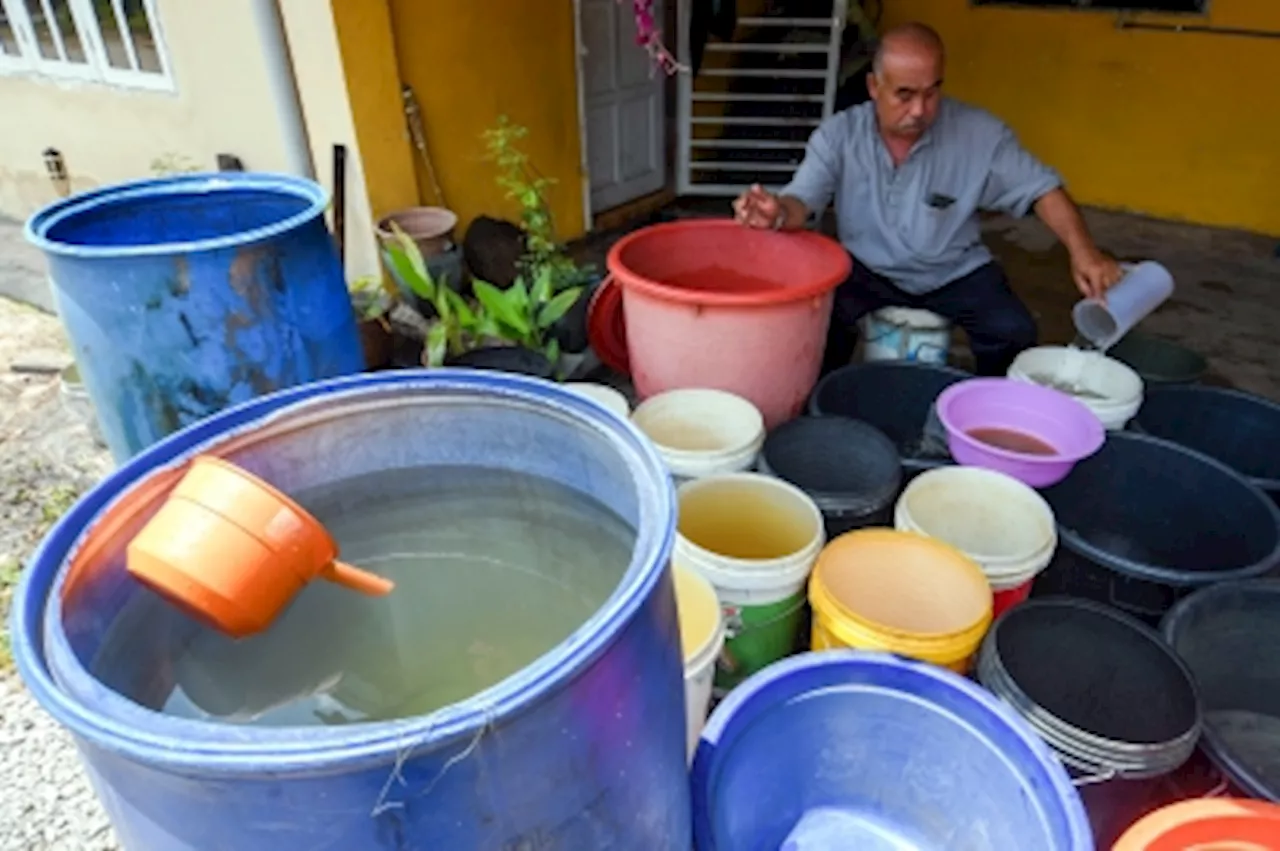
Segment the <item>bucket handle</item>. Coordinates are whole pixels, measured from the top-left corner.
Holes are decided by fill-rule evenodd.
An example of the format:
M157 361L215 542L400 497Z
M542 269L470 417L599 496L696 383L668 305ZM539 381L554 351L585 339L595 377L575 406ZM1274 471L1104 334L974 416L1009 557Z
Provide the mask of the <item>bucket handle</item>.
M786 619L801 611L807 603L807 598L801 597L796 604L764 622L752 624L748 627L742 623L739 606L732 607L732 613L724 612L725 634L725 642L721 649L716 665L719 670L731 674L737 671L738 665L728 645L729 641L746 633L769 627Z
M747 626L742 622L740 614L740 607L734 605L732 613L725 612L725 636L726 640L734 639L745 633L769 627L790 617L802 610L808 601L802 596L795 605L777 614L769 620Z
M1113 769L1111 769L1102 774L1096 774L1073 778L1070 779L1074 787L1081 788L1101 784L1117 778L1117 772Z
M1086 764L1065 754L1055 751L1055 754L1062 763L1081 772L1085 772L1083 776L1070 778L1072 785L1077 789L1108 782L1118 777L1119 773L1113 767L1099 774L1096 766Z

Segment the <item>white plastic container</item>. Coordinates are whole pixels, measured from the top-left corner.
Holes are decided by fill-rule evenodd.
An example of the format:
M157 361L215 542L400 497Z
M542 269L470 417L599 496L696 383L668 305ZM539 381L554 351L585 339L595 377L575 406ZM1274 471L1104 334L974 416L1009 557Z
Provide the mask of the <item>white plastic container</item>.
M713 389L679 389L655 395L638 406L632 416L633 423L653 441L674 477L679 481L743 472L752 468L764 443L765 429L762 414L752 403L734 394Z
M678 490L680 514L672 560L675 565L697 572L714 586L725 621L725 646L714 684L715 693L723 694L750 675L793 652L802 632L808 578L825 543L824 516L810 497L792 484L760 474L743 473L685 482Z
M948 320L929 311L911 308L889 307L871 313L864 320L864 361L896 361L903 360L946 365L950 348L951 324Z
M1014 361L1007 374L1009 378L1036 384L1058 390L1072 396L1092 411L1108 430L1122 430L1140 409L1144 398L1144 382L1134 370L1119 361L1096 352L1061 346L1041 346L1024 351Z
M724 645L724 624L720 606L715 590L710 582L695 571L673 564L673 572L683 651L688 737L688 755L691 760L708 715L712 693L716 661Z
M1057 545L1056 523L1051 507L1034 489L1003 473L975 467L949 466L924 472L912 480L899 499L895 509L895 527L900 531L914 532L938 539L959 549L980 566L995 592L1011 590L1030 582L1050 563Z
M565 388L597 402L623 419L627 419L631 413L630 404L625 396L617 390L606 385L589 382L568 382L563 385Z
M1125 276L1107 292L1105 300L1083 299L1073 307L1073 320L1078 334L1101 351L1105 351L1120 340L1130 330L1171 296L1174 289L1174 280L1167 269L1155 261L1145 261L1141 263L1125 266Z

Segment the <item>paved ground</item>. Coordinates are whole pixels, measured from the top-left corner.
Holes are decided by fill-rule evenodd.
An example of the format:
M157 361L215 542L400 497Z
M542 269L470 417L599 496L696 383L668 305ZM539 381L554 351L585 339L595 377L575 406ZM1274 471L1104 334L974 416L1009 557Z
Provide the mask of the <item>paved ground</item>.
M1280 327L1280 295L1274 285L1280 265L1273 240L1252 235L1157 222L1115 214L1092 213L1089 218L1101 244L1125 259L1154 258L1167 264L1179 282L1176 296L1144 328L1180 341L1208 355L1219 380L1280 399L1280 358L1273 343L1274 328ZM86 426L60 402L56 374L16 374L11 368L18 363L55 365L66 357L59 324L53 317L0 297L0 610L7 610L8 588L40 535L80 491L102 476L110 466L105 452L95 445ZM0 647L0 851L110 851L117 847L105 819L85 781L75 752L67 738L30 699L5 661L4 647ZM1069 309L1075 299L1063 253L1034 221L1012 222L998 220L988 224L987 239L1009 270L1011 279L1039 317L1046 342L1065 342L1071 335ZM0 221L0 293L48 302L39 258L25 247L15 224Z

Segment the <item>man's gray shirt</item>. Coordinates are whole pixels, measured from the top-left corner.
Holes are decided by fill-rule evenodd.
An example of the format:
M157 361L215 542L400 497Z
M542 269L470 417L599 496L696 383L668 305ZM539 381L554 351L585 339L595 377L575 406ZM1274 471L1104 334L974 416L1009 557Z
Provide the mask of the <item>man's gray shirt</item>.
M981 241L977 212L983 209L1024 216L1039 198L1062 184L1059 176L1028 153L1005 124L985 111L944 98L935 122L897 168L878 132L873 103L868 102L833 115L816 130L808 143L806 156L783 194L798 198L814 213L822 213L834 198L840 241L859 261L910 294L931 292L985 265L993 258Z

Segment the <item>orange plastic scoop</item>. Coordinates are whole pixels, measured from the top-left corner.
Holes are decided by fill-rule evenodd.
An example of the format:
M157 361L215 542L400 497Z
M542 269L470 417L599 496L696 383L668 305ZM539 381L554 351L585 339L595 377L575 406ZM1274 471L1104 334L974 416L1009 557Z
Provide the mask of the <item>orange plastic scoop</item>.
M386 595L395 585L389 580L337 561L338 546L319 521L274 487L231 463L212 457L198 457L163 505L127 548L127 568L131 575L195 617L236 638L265 630L300 590L313 579L322 578L369 595Z

